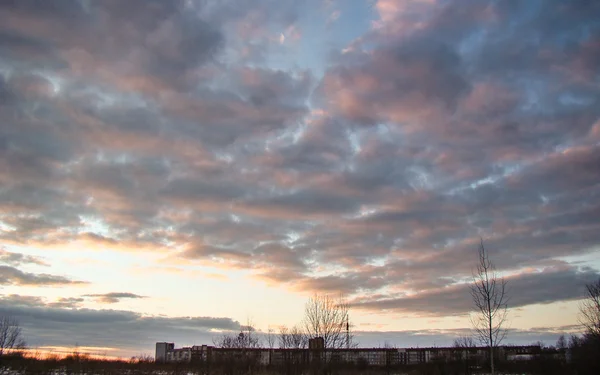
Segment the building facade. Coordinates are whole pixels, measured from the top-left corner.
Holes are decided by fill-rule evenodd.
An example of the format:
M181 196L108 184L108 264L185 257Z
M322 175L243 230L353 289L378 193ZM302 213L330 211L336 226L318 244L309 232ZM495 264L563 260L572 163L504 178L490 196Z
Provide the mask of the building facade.
M426 363L433 361L449 361L467 358L485 360L489 354L488 348L484 347L461 348L449 347L419 348L369 348L327 349L319 346L317 341L307 349L232 348L221 348L205 345L180 348L175 348L173 343L166 343L162 342L156 344L156 360L161 361L181 363L218 364L237 362L248 362L259 366L308 365L317 363L326 364L336 363L357 366L381 367L403 365L412 365ZM498 348L497 355L501 358L510 360L517 355L521 356L538 353L539 346L506 346Z
M155 355L155 361L158 362L165 362L169 361L168 357L168 353L170 353L174 350L174 343L161 342L157 342L156 344Z

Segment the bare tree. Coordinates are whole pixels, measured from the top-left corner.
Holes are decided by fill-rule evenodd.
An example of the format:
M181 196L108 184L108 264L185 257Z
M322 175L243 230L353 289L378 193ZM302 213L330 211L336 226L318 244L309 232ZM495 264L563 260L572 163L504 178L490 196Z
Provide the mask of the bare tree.
M278 338L279 344L279 348L285 349L289 348L289 329L285 326L281 326L280 329Z
M478 338L480 342L489 348L490 356L490 366L492 375L495 375L494 357L495 349L502 341L507 333L504 327L507 317L507 306L508 298L505 279L498 276L495 268L492 262L490 261L482 240L481 241L478 252L478 262L477 269L473 276L473 282L471 286L471 293L475 308L475 316L471 316L471 320L476 332Z
M298 326L294 326L290 329L284 326L280 327L279 340L279 347L285 349L299 349L307 347L307 340L306 336Z
M335 298L328 295L317 295L310 298L305 306L305 313L303 323L304 330L308 338L323 337L326 348L337 348L354 347L353 338L350 333L349 312L349 307L342 296Z
M24 349L26 345L25 341L22 335L22 330L18 320L12 317L8 316L2 316L0 319L0 356L4 354L5 352L9 352L13 350Z
M588 335L596 338L600 338L600 279L586 285L586 293L584 301L580 304L580 322L585 328Z
M243 336L244 348L257 348L261 347L261 340L259 336L255 334L255 330L253 320L247 317L246 325L241 327L242 329L238 337Z
M228 333L224 333L219 337L213 337L212 341L213 341L214 346L218 347L219 348L234 348L238 347L237 344L237 337L233 334Z
M471 348L476 347L476 343L472 336L459 336L454 340L453 345L456 348Z
M229 334L225 333L221 336L217 338L213 338L213 343L216 347L223 348L237 348L241 349L250 348L256 348L260 347L260 340L252 334L249 334L247 330L243 330L236 334Z
M252 325L251 321L248 318L247 324L240 327L240 331L237 335L233 334L226 333L222 334L219 338L213 338L213 344L220 348L260 348L260 338L254 334L255 330Z
M565 351L568 347L567 339L566 339L564 335L561 335L558 339L555 346L559 351Z
M460 336L455 339L453 343L455 359L463 362L465 367L465 373L469 373L469 365L471 357L471 349L477 346L474 338L470 336Z
M289 340L290 348L300 349L305 348L308 346L307 337L297 325L295 325L290 329L289 336Z
M274 330L269 326L267 330L266 340L268 345L269 349L273 349L275 342L276 339L274 335Z
M395 349L396 347L395 345L386 340L385 340L383 344L384 345L380 345L380 348L389 349Z

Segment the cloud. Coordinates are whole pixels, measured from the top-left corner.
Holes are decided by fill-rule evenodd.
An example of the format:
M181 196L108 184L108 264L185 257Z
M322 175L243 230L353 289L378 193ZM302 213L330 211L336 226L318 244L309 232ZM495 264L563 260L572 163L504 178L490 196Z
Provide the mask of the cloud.
M212 330L229 330L236 331L240 329L240 324L232 319L223 317L168 317L143 315L135 312L119 310L98 310L78 308L64 308L53 303L48 304L42 299L16 295L0 297L0 314L18 317L29 346L64 346L69 347L75 345L105 347L108 342L113 347L121 348L121 355L138 355L140 350L153 354L155 342L162 341L175 341L179 345L189 345L193 343L211 343Z
M577 300L582 298L585 285L598 278L598 272L593 270L561 266L563 267L550 267L537 272L526 272L506 278L508 288L507 293L510 300L510 307L515 308L535 304L542 304L558 301ZM395 298L381 298L381 296L359 298L356 302L350 302L353 308L383 311L397 311L415 313L421 315L446 316L466 314L473 310L473 306L469 290L469 285L463 283L439 288L433 288L428 291ZM554 285L551 289L545 286Z
M38 274L25 272L10 266L0 265L1 276L0 277L0 285L41 286L50 286L73 285L78 285L87 284L84 281L72 280L66 277L48 274Z
M297 212L308 214L350 213L356 210L359 204L353 197L340 195L324 189L314 188L312 189L309 188L290 192L286 192L276 195L271 195L264 197L256 197L248 200L244 205L258 215L265 214L285 215L286 213Z
M289 282L301 278L303 274L308 271L307 249L295 248L282 241L273 241L256 246L249 243L249 249L241 246L212 246L202 243L191 244L187 250L177 254L177 258L196 261L204 265L237 269L243 269L252 270L257 278L270 282Z
M24 38L30 38L38 43L54 48L57 62L67 65L77 74L88 74L100 79L107 79L118 85L117 78L112 72L125 73L130 79L123 83L123 87L146 89L157 87L181 89L186 85L186 79L198 64L208 60L218 49L221 43L221 34L205 21L192 16L186 9L186 2L180 1L150 5L137 1L121 4L117 2L84 5L80 3L67 5L52 0L41 6L39 1L31 0L17 4L5 3L0 10L0 17L4 20L5 30ZM113 39L108 37L96 38L98 31L111 30L121 37ZM98 70L94 75L94 67L101 66L113 68ZM28 29L19 24L15 19L27 22ZM71 33L74 28L80 32Z
M53 308L79 308L84 301L84 298L78 297L62 297L57 300L57 301L49 303L47 305ZM42 301L39 302L42 303Z
M341 11L339 10L333 10L327 18L326 23L327 26L330 27L339 19L341 15Z
M0 237L6 245L59 248L76 246L121 251L161 252L165 264L187 262L248 271L252 277L296 291L344 291L365 309L402 309L428 314L438 310L451 314L465 313L463 291L456 284L469 277L479 236L483 237L498 268L519 286L518 305L573 299L593 270L565 267L563 258L594 255L598 250L600 92L595 80L598 55L597 3L476 1L456 2L381 0L374 3L376 20L370 29L349 42L331 39L332 53L315 47L319 57L297 58L311 34L302 15L313 3L267 0L253 1L75 2L23 0L0 3L0 123L0 175ZM60 276L28 273L14 267L39 264L39 259L2 250L4 285L66 285L76 282ZM292 48L282 48L276 38L282 29L288 41L304 38ZM53 301L58 306L78 308L80 300ZM558 279L570 288L550 293ZM95 296L109 302L124 297L109 294ZM336 12L330 6L321 21Z
M391 331L375 331L359 330L355 331L355 338L360 343L367 343L364 347L392 347L397 348L418 347L422 348L433 347L452 347L455 339L459 337L469 336L473 336L473 332L468 329L423 329L421 330ZM567 335L577 332L577 328L572 326L564 326L560 327L533 327L530 329L508 329L507 338L501 345L530 345L541 341L547 345L554 345L561 335Z
M17 266L29 264L32 264L44 266L48 266L48 264L38 257L33 256L14 252L10 252L0 248L0 262L4 263L10 266Z
M105 347L108 342L111 347L121 348L119 355L128 356L143 353L153 354L155 342L162 341L175 342L177 346L185 346L195 344L210 344L219 331L239 331L243 326L237 321L223 317L167 317L143 315L129 311L115 310L68 309L47 304L43 299L17 295L0 297L0 313L19 317L19 321L29 345L33 347L46 346L58 346L71 347L75 345L94 347ZM371 331L357 328L354 335L362 347L380 347L387 343L396 347L422 347L451 345L455 337L471 334L467 329L388 331ZM525 344L541 340L551 345L561 334L573 332L573 327L535 327L528 330L510 329L508 343Z
M322 89L328 105L336 109L340 114L357 123L374 124L381 122L409 123L413 126L417 126L424 121L432 121L443 115L453 113L459 100L470 91L470 85L464 76L460 56L452 47L434 40L416 39L409 42L383 47L374 51L359 70L352 65L348 67L343 65L332 68L327 73L322 83Z
M87 294L83 297L91 297L95 298L98 302L106 304L111 304L120 302L123 299L133 299L148 298L145 296L143 296L132 293L124 292L110 292L112 293L96 294Z

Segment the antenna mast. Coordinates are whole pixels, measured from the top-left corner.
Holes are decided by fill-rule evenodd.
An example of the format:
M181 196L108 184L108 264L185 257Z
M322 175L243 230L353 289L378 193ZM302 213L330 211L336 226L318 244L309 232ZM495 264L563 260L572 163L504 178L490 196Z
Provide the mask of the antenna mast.
M347 318L346 325L346 346L348 350L350 347L349 327L349 317L347 313L346 318Z

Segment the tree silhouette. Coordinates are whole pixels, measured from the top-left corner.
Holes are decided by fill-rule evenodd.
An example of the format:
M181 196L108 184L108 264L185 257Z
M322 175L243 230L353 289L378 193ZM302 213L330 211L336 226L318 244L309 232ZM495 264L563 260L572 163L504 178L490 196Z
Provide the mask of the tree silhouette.
M316 294L308 300L305 306L305 313L303 323L304 329L308 338L323 337L326 348L339 348L354 347L353 338L349 330L350 325L349 320L349 306L342 296L335 298L328 295L320 295Z
M22 330L18 320L12 317L8 316L0 317L0 356L7 352L17 349L25 349L26 343L22 335Z
M471 286L471 294L473 299L475 310L475 316L471 316L471 320L476 332L478 338L482 344L486 345L489 349L491 374L495 375L494 355L495 349L502 341L506 334L506 330L504 326L507 316L507 306L508 298L506 288L506 282L504 278L498 277L496 270L493 264L490 260L486 251L482 239L478 251L478 262L477 269L473 275L473 282Z
M585 328L587 334L600 339L600 278L597 281L587 284L585 298L580 307L580 322Z

